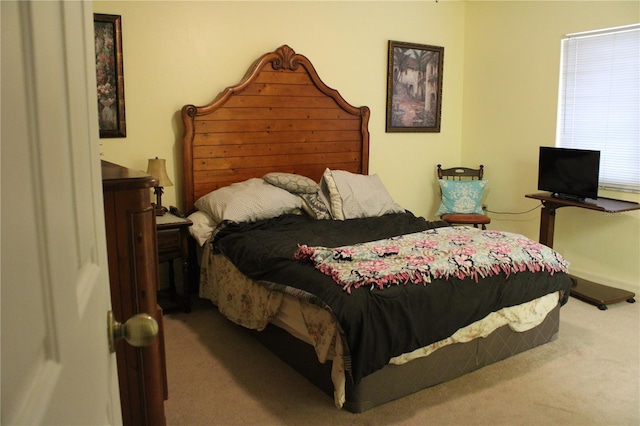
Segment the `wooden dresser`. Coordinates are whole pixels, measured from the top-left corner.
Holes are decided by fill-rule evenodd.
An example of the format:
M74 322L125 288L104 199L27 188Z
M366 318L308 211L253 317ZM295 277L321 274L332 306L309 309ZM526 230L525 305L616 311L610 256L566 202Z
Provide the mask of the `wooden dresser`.
M157 182L152 176L103 161L102 170L106 233L111 293L112 309L116 321L123 323L137 313L147 313L155 319L159 326L159 336L150 347L136 348L121 340L116 343L116 352L122 411L124 425L165 425L164 402L167 397L167 389L162 318L162 312L157 302L158 268L155 215L150 200L150 190Z

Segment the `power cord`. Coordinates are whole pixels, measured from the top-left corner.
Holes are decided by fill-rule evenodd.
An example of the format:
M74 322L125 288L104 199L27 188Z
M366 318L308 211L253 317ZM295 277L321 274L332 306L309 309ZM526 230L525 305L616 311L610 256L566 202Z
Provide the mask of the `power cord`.
M490 210L486 208L483 208L484 211L495 214L504 214L517 215L526 214L535 210L542 207L543 205L541 201L537 206L529 210L521 212L502 212Z

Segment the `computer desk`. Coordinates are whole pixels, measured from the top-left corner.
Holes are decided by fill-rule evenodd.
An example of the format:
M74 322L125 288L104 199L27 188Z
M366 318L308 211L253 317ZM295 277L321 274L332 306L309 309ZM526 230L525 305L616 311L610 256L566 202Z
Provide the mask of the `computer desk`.
M551 248L553 244L555 224L555 213L558 208L565 207L578 207L608 213L618 213L640 209L640 204L633 202L602 197L595 199L586 199L584 202L553 197L551 193L540 193L528 194L524 197L540 200L543 206L540 219L540 231L539 242ZM596 283L572 276L574 283L569 294L579 299L596 306L601 310L607 310L607 305L624 301L635 303L635 293L625 290Z

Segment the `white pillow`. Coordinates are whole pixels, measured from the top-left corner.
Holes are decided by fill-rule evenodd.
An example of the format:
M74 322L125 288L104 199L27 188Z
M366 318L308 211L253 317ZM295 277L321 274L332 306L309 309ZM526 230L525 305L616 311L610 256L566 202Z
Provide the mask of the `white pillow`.
M328 194L330 210L334 219L342 220L355 218L380 216L385 214L406 212L402 207L396 204L377 175L368 175L356 174L346 171L325 169L321 183L321 191Z
M301 199L285 190L270 184L259 178L252 178L245 181L233 184L213 191L197 200L194 204L196 208L208 214L215 222L219 223L225 220L236 222L249 222L276 217L283 214L292 213L300 210L302 206Z
M193 225L188 228L190 233L200 246L202 247L210 237L217 225L217 224L209 215L202 211L196 211L188 216L188 219L192 221Z

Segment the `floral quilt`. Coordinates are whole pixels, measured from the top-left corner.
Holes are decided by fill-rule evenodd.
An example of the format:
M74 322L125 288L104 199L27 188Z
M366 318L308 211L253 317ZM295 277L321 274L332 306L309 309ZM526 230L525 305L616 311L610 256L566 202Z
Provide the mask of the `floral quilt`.
M534 272L545 271L552 275L556 272L567 272L569 264L561 255L550 248L518 234L492 230L482 230L470 227L443 227L360 244L333 248L299 245L295 257L312 261L317 269L330 276L349 293L354 289L362 286L383 289L393 285L420 284L427 285L432 279L465 278L471 277L477 282L479 278L501 274L510 274L528 270Z

